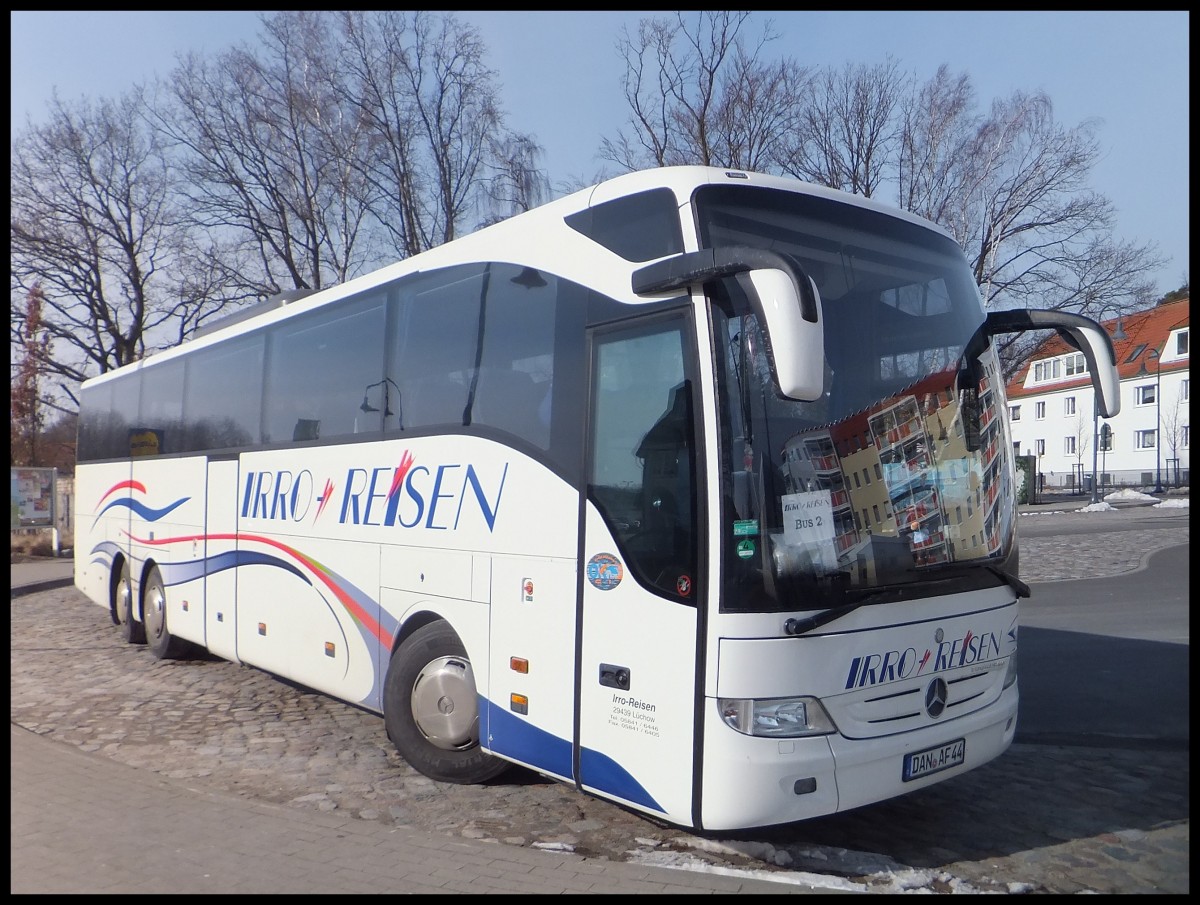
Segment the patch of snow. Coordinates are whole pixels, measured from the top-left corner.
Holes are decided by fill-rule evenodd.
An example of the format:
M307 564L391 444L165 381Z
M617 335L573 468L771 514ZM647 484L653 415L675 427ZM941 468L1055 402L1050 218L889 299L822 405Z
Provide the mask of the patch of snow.
M558 842L533 842L532 847L540 850L554 852L566 852L570 853L574 852L574 846L566 843Z
M1186 497L1180 498L1169 498L1158 503L1151 508L1190 508L1190 498Z
M783 872L725 867L711 864L689 853L672 851L654 852L630 852L630 863L738 877L748 877L783 884L809 886L814 888L864 893L869 891L867 886L838 877L802 872Z
M770 871L714 865L690 853L671 851L637 851L628 853L630 863L738 877L748 877L769 882L810 887L814 889L864 893L936 894L933 884L936 880L954 893L977 894L987 891L975 887L967 881L944 872L935 875L929 871L906 868L876 872L867 875L869 882L862 883L831 875L801 871ZM774 847L764 844L734 842L694 846L716 852L724 845L735 851L744 851L761 846L774 852ZM1032 889L1032 884L1009 884L1010 891L1022 892ZM868 859L887 861L885 856L866 853L853 853ZM847 869L842 864L837 869Z
M1127 488L1123 488L1105 495L1103 500L1130 501L1155 501L1157 498L1149 494Z

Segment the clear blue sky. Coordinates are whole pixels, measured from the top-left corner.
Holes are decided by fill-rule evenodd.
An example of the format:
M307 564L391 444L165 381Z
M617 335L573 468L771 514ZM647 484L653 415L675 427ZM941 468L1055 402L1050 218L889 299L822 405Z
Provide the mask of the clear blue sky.
M1092 187L1107 196L1118 210L1117 239L1153 243L1171 260L1156 276L1161 293L1178 287L1189 274L1189 12L1031 12L809 12L755 13L752 24L772 19L781 36L770 51L812 65L883 62L888 55L924 80L943 62L954 72L970 74L981 108L1016 91L1045 91L1054 102L1056 119L1067 127L1095 117L1103 122L1098 138L1104 155L1093 173ZM626 112L619 83L622 67L615 45L622 24L635 34L638 21L650 12L468 12L457 15L479 27L501 80L509 127L533 135L544 148L552 182L591 177L602 165L594 156L602 138L625 126ZM178 51L215 52L241 40L254 41L259 26L256 12L11 12L12 128L42 117L53 87L65 99L115 97L138 81L169 73Z

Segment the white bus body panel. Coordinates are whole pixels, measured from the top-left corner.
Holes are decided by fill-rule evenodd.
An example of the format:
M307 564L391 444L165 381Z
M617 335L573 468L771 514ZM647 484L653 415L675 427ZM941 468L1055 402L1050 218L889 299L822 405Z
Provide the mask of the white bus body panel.
M132 478L134 482L133 513L130 529L135 600L140 600L140 591L151 563L158 567L164 586L167 624L172 635L203 645L205 638L205 538L207 461L202 456L176 459L133 459Z
M619 549L598 511L589 503L586 507L585 564L598 554L616 561L608 577L589 575L583 586L583 618L580 677L580 783L588 791L683 825L692 825L692 790L695 716L697 611L694 607L661 598L641 587L617 554ZM599 683L602 665L625 668L630 676L626 690Z
M129 462L90 464L77 470L75 496L74 577L75 586L95 603L109 610L113 563L119 557L127 557L129 545L128 533L132 511L128 502L135 494L129 483L131 466Z
M532 768L565 781L573 781L572 748L574 729L574 681L577 574L575 558L508 555L493 558L490 613L491 659L486 711L481 701L481 736L484 746L497 755L526 764ZM555 490L564 505L578 506L578 493L564 484ZM563 534L573 535L573 519L554 523ZM523 673L514 668L513 657L526 662L528 672ZM519 713L520 703L513 695L524 696L528 713ZM541 517L530 519L535 532Z
M207 482L205 610L205 645L211 653L238 663L236 640L237 569L231 566L237 560L237 515L239 463L235 458L208 462Z
M818 630L800 636L720 637L716 645L718 666L710 681L706 704L702 824L708 830L780 824L853 808L915 790L965 772L1001 754L1011 743L1015 730L1018 695L1016 683L1003 687L1010 659L1016 653L1017 605L1008 588L862 608ZM830 735L791 739L753 737L739 733L722 722L718 698L768 699L803 695L819 697L839 731ZM907 781L901 777L905 755L959 740L966 740L963 764ZM946 681L946 709L936 717L926 711L926 693L935 677ZM786 615L714 618L714 632L761 623L765 617L780 624ZM797 792L797 781L816 780L814 791Z

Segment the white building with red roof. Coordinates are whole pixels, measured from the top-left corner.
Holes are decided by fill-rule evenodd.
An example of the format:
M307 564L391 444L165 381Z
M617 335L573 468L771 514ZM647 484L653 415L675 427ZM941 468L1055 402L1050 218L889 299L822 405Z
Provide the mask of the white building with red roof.
M1082 489L1090 492L1094 467L1102 491L1120 487L1132 487L1152 492L1189 484L1189 374L1189 298L1184 298L1102 322L1113 341L1121 389L1121 411L1112 419L1096 418L1093 392L1084 355L1055 334L1040 345L1018 376L1006 386L1013 445L1018 455L1035 455L1044 490Z

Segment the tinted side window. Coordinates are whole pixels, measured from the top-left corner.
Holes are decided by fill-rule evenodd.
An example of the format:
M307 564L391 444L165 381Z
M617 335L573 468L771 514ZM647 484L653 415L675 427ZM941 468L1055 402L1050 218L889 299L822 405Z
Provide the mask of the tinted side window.
M183 359L175 359L166 363L147 367L142 372L142 388L139 412L131 451L132 455L147 455L177 453L184 450L183 419L182 415L185 381L185 364Z
M552 275L513 265L497 264L492 266L488 286L480 361L472 407L472 423L496 427L546 450L550 440L551 395L554 373L555 318L560 281Z
M449 269L402 283L396 302L396 330L390 355L389 377L399 388L401 426L406 429L442 425L465 425L468 397L478 360L478 339L484 326L481 320L483 299L488 277L483 264Z
M79 461L90 461L127 455L127 445L122 452L122 444L128 433L129 423L125 416L114 408L114 380L110 380L82 390L78 435L77 453Z
M184 400L187 450L211 450L248 447L261 442L261 412L264 352L264 335L259 333L233 340L195 353L189 361Z
M628 261L641 262L683 252L683 246L678 209L674 194L670 189L660 188L603 203L567 217L565 222L574 229Z
M691 383L686 377L683 333L678 318L652 329L640 328L609 334L596 340L593 384L595 389L589 494L620 545L633 574L644 584L669 597L688 603L697 577L698 539L696 520L696 462Z
M275 325L270 331L263 422L264 444L334 438L380 430L385 404L379 376L382 372L384 344L384 294L377 292L367 297L331 306Z

